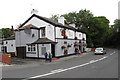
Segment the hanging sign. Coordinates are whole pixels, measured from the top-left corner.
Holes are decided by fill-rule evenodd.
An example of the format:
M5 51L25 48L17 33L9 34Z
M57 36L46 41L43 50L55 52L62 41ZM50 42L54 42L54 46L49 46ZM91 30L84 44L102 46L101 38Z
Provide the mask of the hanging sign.
M67 35L65 34L65 30L62 30L61 33L62 37L63 36Z

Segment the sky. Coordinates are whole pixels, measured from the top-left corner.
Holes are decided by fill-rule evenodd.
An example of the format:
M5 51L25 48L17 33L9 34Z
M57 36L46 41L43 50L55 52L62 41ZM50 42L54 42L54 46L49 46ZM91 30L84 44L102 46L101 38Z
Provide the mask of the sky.
M75 11L77 12L81 10L82 9L90 10L94 16L104 16L108 19L110 20L110 25L112 25L113 24L115 19L118 19L118 3L120 0L1 0L0 3L0 28L11 28L12 24L14 28L17 28L17 25L24 23L32 14L31 15L31 10L33 9L37 9L38 11L38 15L49 18L50 16L56 14L60 14L58 15L64 14Z

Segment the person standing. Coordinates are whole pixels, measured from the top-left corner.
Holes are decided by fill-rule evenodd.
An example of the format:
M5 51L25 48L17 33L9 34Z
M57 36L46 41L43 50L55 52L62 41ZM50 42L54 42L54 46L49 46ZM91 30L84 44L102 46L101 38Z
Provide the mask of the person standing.
M48 55L46 51L44 55L45 57L45 61L47 61L47 60Z
M49 54L48 54L50 62L52 62L52 53L50 51Z

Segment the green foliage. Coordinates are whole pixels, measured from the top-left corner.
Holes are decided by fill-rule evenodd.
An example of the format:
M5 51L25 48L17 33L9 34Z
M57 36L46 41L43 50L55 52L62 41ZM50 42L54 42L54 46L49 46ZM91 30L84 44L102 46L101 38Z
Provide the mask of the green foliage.
M0 29L2 30L2 37L5 38L10 37L10 28L4 28Z
M19 23L21 24L17 25L17 29L18 28L23 24Z
M105 43L106 38L109 28L109 20L105 18L107 17L102 16L100 17L93 17L91 20L91 22L89 26L90 26L88 34L91 38L92 40L93 45L94 43L94 47L104 46L103 45L104 41Z
M70 12L70 13L62 15L60 16L63 16L66 20L65 19L65 24L76 23L76 21L77 13L75 12Z
M52 19L58 22L58 19L59 15L55 14L56 15L52 15L51 19Z
M112 47L120 47L119 43L120 45L120 19L116 19L114 22L114 26L113 24L109 29L107 36L106 43L105 41L106 45L107 46L111 46L112 44Z

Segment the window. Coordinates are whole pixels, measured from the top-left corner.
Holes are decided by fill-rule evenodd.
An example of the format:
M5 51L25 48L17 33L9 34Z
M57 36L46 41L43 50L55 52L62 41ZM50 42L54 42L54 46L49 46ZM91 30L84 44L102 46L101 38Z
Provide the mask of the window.
M28 52L35 52L36 50L36 49L35 45L28 45Z
M28 45L28 51L31 51L31 45Z
M35 45L32 45L32 51L36 51Z
M41 37L45 37L45 28L42 28L41 31Z
M81 34L79 34L79 38L81 38Z
M41 52L43 56L46 51L46 47L41 47Z
M13 46L13 44L10 45Z

